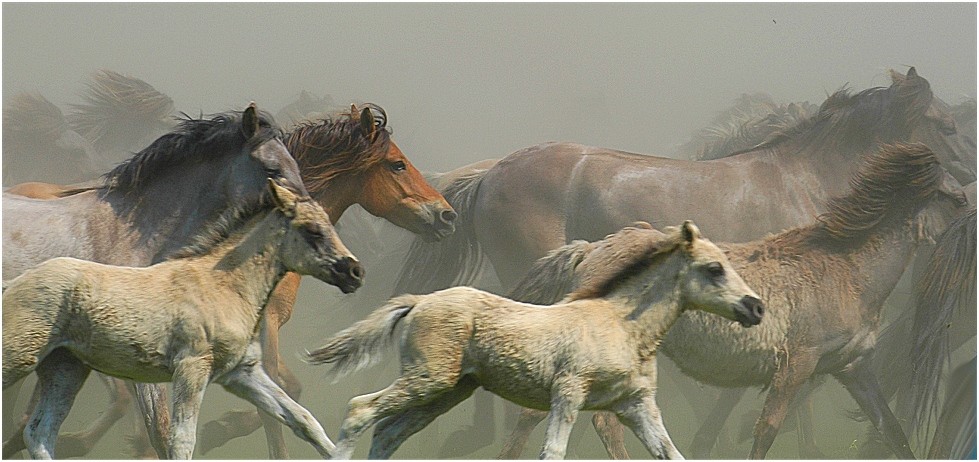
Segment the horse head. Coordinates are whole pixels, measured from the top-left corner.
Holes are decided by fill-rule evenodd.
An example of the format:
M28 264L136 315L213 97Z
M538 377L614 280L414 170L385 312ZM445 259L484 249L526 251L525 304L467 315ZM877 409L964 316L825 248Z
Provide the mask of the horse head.
M390 132L386 128L386 114L379 106L369 104L359 110L353 104L349 113L302 125L290 134L288 146L301 166L305 181L315 196L337 216L350 205L359 204L371 214L381 217L430 241L439 240L454 232L457 214L437 190L433 188L407 158L390 136Z
M280 257L287 270L314 277L339 288L345 293L352 293L363 284L364 271L358 260L350 252L341 241L327 214L320 205L307 196L298 195L289 189L278 184L275 180L268 179L270 195L275 206L288 223L283 226L286 230L280 249Z

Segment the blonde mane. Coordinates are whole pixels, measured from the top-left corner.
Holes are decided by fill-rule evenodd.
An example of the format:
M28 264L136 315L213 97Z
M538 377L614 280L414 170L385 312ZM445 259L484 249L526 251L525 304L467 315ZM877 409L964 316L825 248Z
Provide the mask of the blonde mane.
M664 229L665 233L644 227L627 227L617 233L607 236L603 241L593 244L593 248L581 261L580 265L582 277L576 289L566 297L565 301L570 301L603 297L612 291L620 284L649 266L657 257L671 252L684 241L678 227L669 227Z

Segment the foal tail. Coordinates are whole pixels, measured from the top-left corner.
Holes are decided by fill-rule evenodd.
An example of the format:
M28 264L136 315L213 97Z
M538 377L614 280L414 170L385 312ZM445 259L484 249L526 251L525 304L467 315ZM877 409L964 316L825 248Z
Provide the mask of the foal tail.
M461 176L445 187L442 195L458 214L455 232L438 242L426 242L416 236L408 252L393 294L425 294L458 285L471 285L479 277L483 261L483 254L477 240L473 223L473 206L482 180L488 170L483 169Z
M366 318L339 332L329 339L323 347L305 353L305 359L312 364L331 364L338 378L350 373L370 366L379 361L381 349L389 345L393 337L395 328L401 319L408 315L422 297L417 295L404 295L392 299L384 306L376 310Z

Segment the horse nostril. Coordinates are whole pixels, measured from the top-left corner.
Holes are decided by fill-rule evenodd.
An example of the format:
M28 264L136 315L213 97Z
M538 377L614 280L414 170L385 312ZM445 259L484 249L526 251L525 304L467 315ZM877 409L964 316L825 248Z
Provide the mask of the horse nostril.
M354 279L360 280L364 278L365 274L365 271L362 265L354 259L350 265L348 274Z
M440 220L444 223L448 224L452 224L456 219L458 215L455 211L450 209L451 210L443 210L439 215Z
M764 306L762 302L758 298L751 296L746 296L742 298L742 303L745 307L751 314L760 319L764 314Z

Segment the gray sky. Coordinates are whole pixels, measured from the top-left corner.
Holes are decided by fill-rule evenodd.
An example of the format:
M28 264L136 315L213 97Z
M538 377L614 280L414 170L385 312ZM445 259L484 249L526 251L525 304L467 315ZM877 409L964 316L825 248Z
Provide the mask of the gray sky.
M3 10L3 95L35 90L60 105L80 101L83 83L94 70L105 68L142 78L173 98L178 109L194 114L243 108L250 99L274 113L305 89L345 102L376 102L387 110L397 143L416 164L426 170L447 170L472 161L503 156L519 148L551 140L567 140L651 154L667 154L742 93L765 91L781 102L807 100L816 104L847 82L855 90L888 84L887 68L905 71L910 64L931 82L936 95L953 104L976 94L976 3L950 3L569 4L321 4L149 4L145 3L69 4L4 3Z

